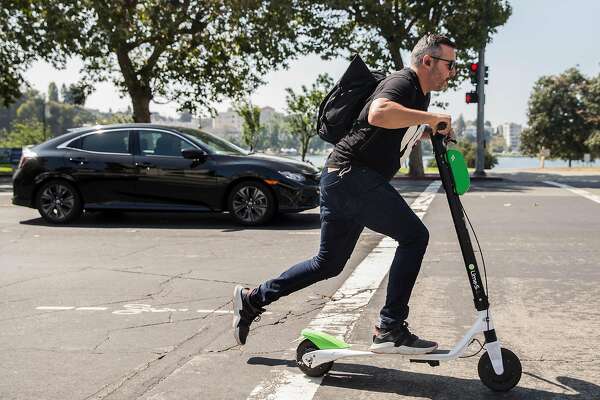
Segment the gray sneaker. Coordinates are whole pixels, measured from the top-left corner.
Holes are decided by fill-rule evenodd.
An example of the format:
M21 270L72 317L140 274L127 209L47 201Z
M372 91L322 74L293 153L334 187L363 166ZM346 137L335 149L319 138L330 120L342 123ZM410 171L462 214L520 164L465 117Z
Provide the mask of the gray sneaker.
M260 314L264 312L266 309L254 307L248 300L248 294L250 293L250 289L242 287L241 285L237 285L234 289L233 296L233 308L234 316L233 321L234 337L239 345L244 345L249 332L249 328L252 322L260 320Z
M407 322L403 322L401 326L389 330L377 329L376 330L370 350L375 353L396 354L413 355L429 353L437 349L438 345L434 342L421 339L409 331Z

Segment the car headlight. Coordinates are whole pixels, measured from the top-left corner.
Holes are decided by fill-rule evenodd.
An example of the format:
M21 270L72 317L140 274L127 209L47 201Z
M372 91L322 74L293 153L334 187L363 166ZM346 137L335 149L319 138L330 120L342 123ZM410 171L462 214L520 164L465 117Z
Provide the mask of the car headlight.
M295 181L299 182L303 182L307 179L301 174L288 171L278 171L280 174L289 179Z

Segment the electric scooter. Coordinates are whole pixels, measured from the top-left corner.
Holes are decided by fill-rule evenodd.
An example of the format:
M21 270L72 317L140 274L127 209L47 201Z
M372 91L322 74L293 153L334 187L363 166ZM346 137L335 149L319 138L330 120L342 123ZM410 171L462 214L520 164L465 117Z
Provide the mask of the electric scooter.
M450 350L439 349L426 354L414 355L392 355L408 357L411 362L428 364L437 367L441 361L448 361L461 357L472 342L474 337L482 331L486 342L482 347L486 350L480 358L478 364L478 374L482 383L494 391L506 392L516 386L521 377L522 367L519 358L510 350L501 346L496 334L492 320L487 293L487 279L484 287L471 241L464 218L465 214L459 197L469 189L470 179L464 158L458 150L447 148L447 138L437 132L446 128L444 123L437 126L436 134L431 139L439 171L448 202L464 261L469 283L472 290L475 307L478 315L473 325L457 344ZM301 334L305 339L298 345L296 359L298 367L307 375L314 377L324 375L332 368L334 361L342 358L353 357L384 356L370 351L353 350L350 345L335 337L319 331L304 329Z

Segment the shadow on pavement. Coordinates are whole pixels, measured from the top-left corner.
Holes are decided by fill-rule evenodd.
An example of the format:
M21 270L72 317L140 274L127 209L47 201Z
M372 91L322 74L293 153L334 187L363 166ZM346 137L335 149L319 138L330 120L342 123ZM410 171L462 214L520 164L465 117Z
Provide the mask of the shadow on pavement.
M277 366L284 365L290 367L296 367L297 365L295 360L288 360L271 358L263 357L252 357L248 359L247 364L252 365L256 365Z
M510 184L516 183L543 184L543 181L552 181L559 182L575 186L581 185L583 187L600 188L600 174L564 174L548 172L532 171L503 171L492 175L500 177Z
M563 386L528 373L523 373L558 387L559 393L539 389L526 388L517 386L507 393L499 393L493 392L482 384L479 379L466 379L429 374L418 373L370 366L349 364L335 364L334 368L323 381L322 385L325 386L364 390L375 392L388 393L427 399L482 399L492 398L516 400L556 400L560 399L589 400L598 399L600 395L600 386L586 381L571 377L560 376L556 378ZM565 391L573 391L573 393L560 393Z
M114 212L87 212L79 219L69 224L63 225L56 225L48 223L40 217L19 222L24 225L47 226L55 228L105 228L109 229L120 228L155 229L212 229L224 232L243 231L303 230L320 229L319 213L306 213L277 215L267 226L249 227L240 225L233 221L227 214L213 213L184 213Z
M510 391L505 393L493 392L481 383L480 379L466 379L430 374L412 372L372 366L341 363L335 363L332 370L324 378L321 385L325 387L333 387L381 393L388 393L411 397L436 400L447 399L452 400L459 399L463 400L476 399L529 400L596 400L600 399L600 386L574 377L558 376L556 379L560 384L551 381L529 372L522 373L534 379L556 387L557 391L553 392L541 389L526 388L517 386ZM251 365L283 366L296 367L296 361L259 357L251 357L247 363ZM476 377L476 366L473 370Z

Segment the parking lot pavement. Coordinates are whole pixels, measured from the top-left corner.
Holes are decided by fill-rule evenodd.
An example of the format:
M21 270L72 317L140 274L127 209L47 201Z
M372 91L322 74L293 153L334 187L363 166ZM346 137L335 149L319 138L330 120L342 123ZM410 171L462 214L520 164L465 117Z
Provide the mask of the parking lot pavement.
M69 227L46 226L34 210L9 205L9 197L0 197L0 254L3 273L0 279L0 363L0 397L63 399L111 398L128 399L246 399L252 393L296 393L284 378L296 374L293 349L300 330L309 324L380 241L381 236L366 230L344 274L280 300L255 324L246 347L235 346L231 333L230 293L237 282L253 285L314 254L319 239L317 210L278 219L273 226L248 230L232 224L226 215L148 214L89 215ZM485 254L492 307L499 340L521 357L524 373L520 385L503 399L600 399L599 318L600 205L567 189L528 179L512 179L478 183L462 198ZM319 399L374 398L482 399L492 397L477 377L477 356L447 363L435 368L389 357L341 360L317 386L311 398ZM474 310L446 200L440 190L423 217L432 237L411 302L410 327L420 336L439 341L442 347L451 346L474 321ZM345 338L352 343L366 346L385 294L385 279ZM410 204L430 182L393 181ZM594 194L598 187L574 180L568 182ZM256 391L261 384L268 389Z

